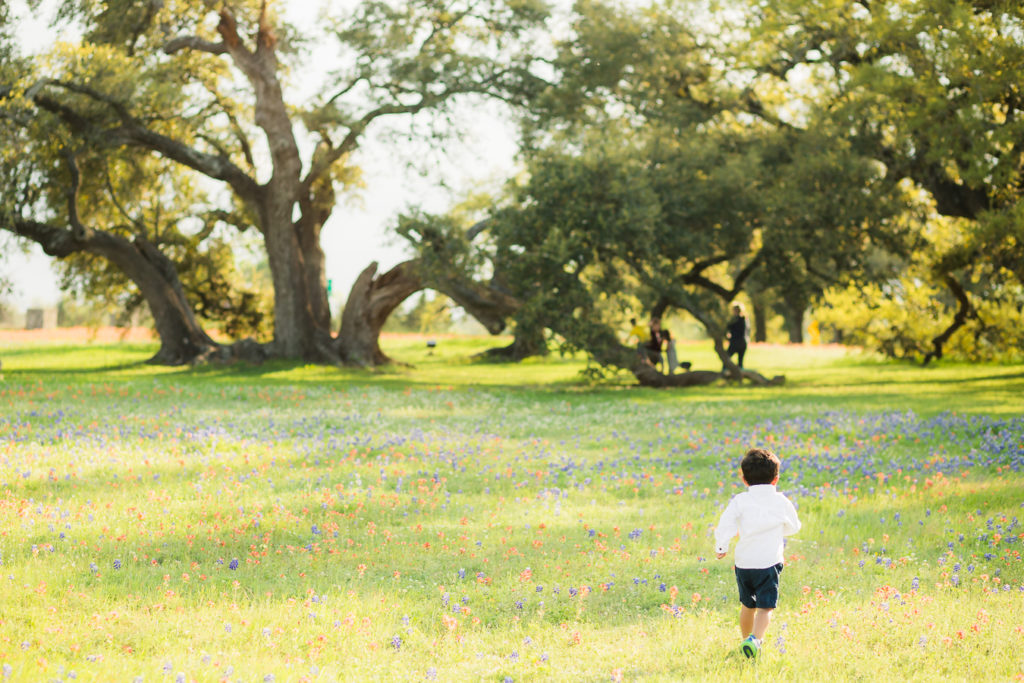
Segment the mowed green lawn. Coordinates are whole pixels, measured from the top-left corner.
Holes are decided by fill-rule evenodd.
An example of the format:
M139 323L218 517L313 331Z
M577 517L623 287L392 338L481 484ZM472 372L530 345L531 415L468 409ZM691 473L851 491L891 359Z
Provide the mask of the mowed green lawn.
M259 367L155 368L144 364L152 345L0 345L0 675L13 680L275 681L392 680L1024 680L1024 528L1024 366L943 364L927 368L880 362L839 348L754 346L747 363L767 375L786 374L784 388L715 386L676 391L638 389L625 374L596 384L581 380L582 359L553 357L512 365L474 364L470 356L495 340L442 338L431 352L421 337L386 337L386 351L406 363L375 372L272 362ZM714 559L710 534L723 507L738 490L737 461L750 445L770 445L785 461L780 487L797 503L805 529L787 545L782 600L757 663L738 657L737 605L730 563ZM706 344L680 349L697 368L717 367Z

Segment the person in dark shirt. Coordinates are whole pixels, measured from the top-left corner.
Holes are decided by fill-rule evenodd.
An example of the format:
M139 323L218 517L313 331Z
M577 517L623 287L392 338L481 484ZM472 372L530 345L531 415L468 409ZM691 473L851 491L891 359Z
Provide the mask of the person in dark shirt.
M743 362L749 339L749 324L744 314L744 310L742 304L737 303L733 305L733 317L728 324L726 334L726 338L728 343L727 350L728 357L735 355L737 356L737 365L743 369Z

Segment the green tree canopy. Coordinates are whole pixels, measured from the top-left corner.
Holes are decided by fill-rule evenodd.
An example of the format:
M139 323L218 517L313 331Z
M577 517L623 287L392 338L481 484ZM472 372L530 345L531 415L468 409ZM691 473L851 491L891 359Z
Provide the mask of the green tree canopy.
M569 40L559 46L560 84L547 90L526 129L526 174L510 183L508 193L492 213L488 230L493 243L491 260L521 304L514 316L519 328L550 329L568 350L585 349L601 364L640 370L642 382L672 384L709 380L714 373L670 379L652 376L618 340L614 331L631 300L638 300L645 311L661 315L668 307L688 311L709 331L725 367L736 377L741 373L725 353L723 341L730 304L755 276L781 294L807 299L835 283L874 275L870 253L881 245L905 249L907 221L896 220L904 210L902 192L884 181L884 167L826 128L803 129L787 124L741 81L733 85L710 45L682 20L679 7L657 7L638 15L596 3L585 3Z
M882 163L889 183L911 183L926 192L933 226L920 230L920 252L903 266L909 270L902 280L922 279L935 308L929 315L946 321L946 325L900 325L887 336L904 338L901 343L880 344L889 353L927 359L942 356L944 346L961 327L959 346L968 356L990 356L991 349L970 350L972 340L1004 339L995 346L1007 349L1019 346L1018 327L1004 311L1023 308L1024 224L1021 203L1024 163L1024 125L1019 75L1024 65L1024 12L1018 3L957 0L888 0L880 2L783 2L750 5L756 26L742 64L751 78L752 90L793 101L805 94L791 124L806 129L826 124L857 151ZM895 277L890 288L871 290L872 306L885 291L908 293ZM956 220L944 229L938 216ZM847 333L857 326L834 322Z

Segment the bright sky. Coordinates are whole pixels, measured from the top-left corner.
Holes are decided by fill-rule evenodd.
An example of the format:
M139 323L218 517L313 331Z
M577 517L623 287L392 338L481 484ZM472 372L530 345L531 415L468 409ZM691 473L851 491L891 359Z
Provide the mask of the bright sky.
M337 313L357 275L375 259L383 271L407 258L408 252L398 238L387 232L395 216L409 206L417 204L431 211L444 211L461 192L484 185L491 187L512 172L515 148L512 129L493 111L466 111L459 117L468 123L463 138L446 144L445 161L425 177L406 166L423 154L421 150L397 147L375 140L371 129L357 160L362 166L367 187L361 197L339 203L322 234L322 245L326 254L328 278L332 279L331 310ZM50 258L34 245L30 256L12 255L3 266L14 282L13 304L18 307L55 305L60 296ZM29 18L23 0L13 0L14 12L23 19L18 35L26 52L43 52L57 38L47 25L53 13L45 10ZM282 0L286 10L297 24L314 20L316 4L307 0Z

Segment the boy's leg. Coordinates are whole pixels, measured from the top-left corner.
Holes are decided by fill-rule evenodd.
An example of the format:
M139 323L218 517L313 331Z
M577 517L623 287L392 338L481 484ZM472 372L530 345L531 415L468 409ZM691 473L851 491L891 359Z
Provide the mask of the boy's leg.
M753 610L751 617L751 626L753 635L760 641L763 640L772 619L773 608L760 608Z
M741 605L740 617L739 619L742 638L747 638L754 631L755 621L755 614L758 610L754 608L743 606Z

